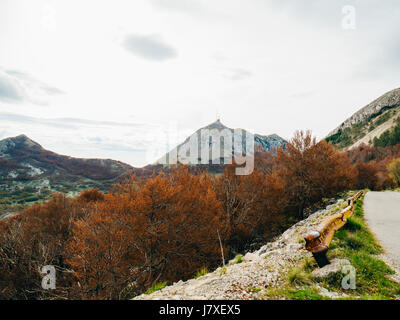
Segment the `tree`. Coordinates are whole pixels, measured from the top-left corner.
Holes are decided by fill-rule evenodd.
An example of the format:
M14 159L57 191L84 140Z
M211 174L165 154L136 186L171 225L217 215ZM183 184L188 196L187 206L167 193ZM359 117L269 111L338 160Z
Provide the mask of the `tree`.
M69 290L72 280L72 271L66 262L65 245L70 236L72 227L74 221L83 217L92 209L95 204L84 203L80 201L71 199L61 194L55 194L51 200L43 204L36 204L8 220L0 224L0 297L4 299L38 299L51 298L66 299L71 296ZM41 286L42 275L40 273L41 267L52 264L56 269L57 274L57 290L43 290Z
M160 174L137 184L137 190L129 185L122 185L119 193L106 194L105 201L98 203L97 209L84 219L76 222L69 245L71 256L69 262L75 271L75 275L80 285L83 298L97 298L116 299L142 292L150 286L159 281L175 281L189 278L202 267L216 267L220 262L220 250L217 233L218 231L225 240L227 230L221 203L216 197L211 178L205 173L192 174L185 168L181 166L168 175Z
M86 190L81 193L78 197L77 199L78 201L87 202L91 202L104 201L105 198L103 193L101 192L96 188L93 189L87 190Z
M339 152L329 143L324 140L317 143L310 131L297 131L294 136L287 144L287 150L280 150L277 157L278 171L278 175L284 180L284 194L282 195L288 199L288 207L297 212L298 219L304 219L304 209L308 206L324 198L335 195L337 192L345 190L351 187L353 183L355 173L346 154Z
M357 173L356 186L358 189L362 189L369 188L373 190L376 190L378 181L378 168L376 164L376 162L370 162L366 163L358 163L355 167Z
M216 182L216 190L218 199L222 201L229 230L229 236L227 240L227 245L234 254L245 251L258 237L264 241L271 237L273 226L278 220L278 214L282 211L280 194L283 188L280 179L270 174L263 174L256 167L250 175L235 175L236 164L228 166Z

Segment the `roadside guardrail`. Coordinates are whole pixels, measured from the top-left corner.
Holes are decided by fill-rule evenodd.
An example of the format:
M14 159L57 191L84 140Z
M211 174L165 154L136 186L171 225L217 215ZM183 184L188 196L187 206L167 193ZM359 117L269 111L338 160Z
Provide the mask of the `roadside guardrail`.
M336 214L328 218L318 227L316 231L311 232L304 237L306 244L305 246L307 250L311 252L319 267L321 268L330 263L326 255L335 232L345 225L347 221L347 219L351 217L354 211L354 204L362 194L364 192L360 191L348 199L348 207L347 207L339 213Z

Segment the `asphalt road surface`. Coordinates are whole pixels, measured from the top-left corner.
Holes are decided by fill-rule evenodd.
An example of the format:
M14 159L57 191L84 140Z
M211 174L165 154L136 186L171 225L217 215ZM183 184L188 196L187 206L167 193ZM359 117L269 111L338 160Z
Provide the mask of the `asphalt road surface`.
M364 202L364 210L366 219L371 231L372 231L391 259L400 265L400 192L391 192L388 191L384 192L368 192L365 197Z

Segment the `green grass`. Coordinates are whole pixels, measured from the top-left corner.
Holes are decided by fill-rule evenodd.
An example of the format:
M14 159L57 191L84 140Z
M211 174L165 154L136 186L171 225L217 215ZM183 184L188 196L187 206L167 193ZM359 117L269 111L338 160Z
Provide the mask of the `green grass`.
M266 291L266 295L268 299L275 300L287 299L290 300L332 300L329 298L324 296L319 293L318 289L312 286L298 289L287 287L282 288L278 289L270 289Z
M311 285L312 283L311 276L310 272L304 269L304 267L297 267L299 268L294 268L289 271L287 275L287 280L289 284L293 286L304 285Z
M226 266L222 266L224 267L221 267L219 271L220 275L221 276L227 273L227 269Z
M205 275L205 274L209 273L208 269L205 267L203 268L197 272L194 278L196 279L200 277Z
M358 296L362 299L370 298L389 299L393 299L400 294L400 285L389 278L394 272L381 260L376 255L383 253L383 249L370 232L364 220L363 205L363 198L356 202L353 216L349 219L344 227L336 232L328 253L328 259L339 258L344 258L349 260L351 264L356 270L356 289L350 291L341 289L341 277L324 280L324 285L342 292L350 293L354 296Z
M384 251L368 228L364 219L363 204L363 197L355 205L354 214L341 229L336 232L329 249L328 254L329 261L335 258L348 259L356 271L356 289L352 290L344 290L342 287L342 282L344 275L340 273L335 274L327 278L318 280L312 277L312 271L318 267L312 257L308 257L303 260L301 265L291 268L286 274L285 284L280 289L271 289L266 292L266 298L271 299L314 300L323 300L327 298L320 294L318 290L317 285L324 288L332 292L336 292L347 296L339 299L348 300L387 300L394 299L400 296L400 285L389 278L395 272L377 257Z
M311 287L312 288L308 288L296 290L289 290L287 294L289 299L292 300L330 300L330 299L319 294L318 290Z
M145 294L149 294L148 295L160 290L166 287L167 286L167 282L160 282L162 283L158 283L154 285L145 292Z
M237 254L239 255L236 255L235 260L234 258L233 264L238 264L243 262L244 260L243 261L243 256L241 254Z
M262 289L258 287L249 287L248 290L248 292L257 293L261 291Z

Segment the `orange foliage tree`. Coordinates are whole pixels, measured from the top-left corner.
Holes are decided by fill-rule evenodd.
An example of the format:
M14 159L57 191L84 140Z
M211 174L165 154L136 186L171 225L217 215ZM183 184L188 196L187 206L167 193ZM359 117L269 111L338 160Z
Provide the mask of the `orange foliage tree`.
M66 298L70 297L71 276L72 272L66 263L65 244L71 234L71 229L73 222L89 213L94 205L83 201L70 199L61 194L55 194L51 200L44 204L36 204L8 220L0 224L0 298L7 299L23 299ZM41 267L52 264L56 268L57 280L57 290L43 290L41 286Z
M217 233L218 231L224 238L227 232L221 203L216 198L210 178L206 173L190 174L187 168L180 167L168 176L161 174L147 180L135 191L126 184L122 186L120 193L114 193L106 196L106 201L98 205L97 210L85 219L75 222L74 233L69 244L72 257L69 261L74 270L84 298L119 298L137 293L157 282L166 280L173 281L190 277L199 269L205 266L214 267L220 263L220 250Z
M287 143L286 150L280 149L276 160L278 165L277 174L284 182L284 193L281 195L288 199L288 207L296 212L299 218L303 219L304 209L308 206L324 198L330 197L341 191L348 189L353 185L354 181L355 173L346 154L339 152L330 144L325 141L317 142L315 137L313 137L310 131L297 131L292 139Z
M249 175L236 175L235 172L236 165L229 165L216 182L217 195L223 204L227 222L229 229L229 237L227 240L228 247L235 252L243 251L250 242L254 241L258 237L267 238L271 234L271 230L273 223L277 222L277 214L279 213L280 199L278 193L282 192L283 184L275 177L269 175L267 179L257 168Z

